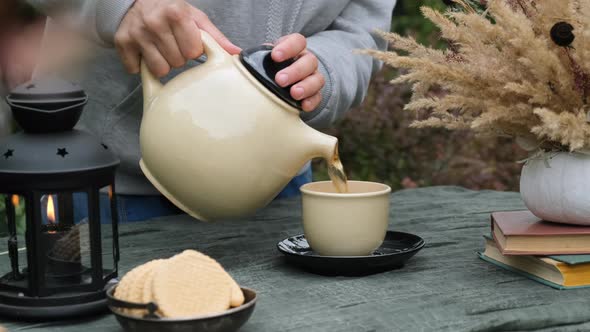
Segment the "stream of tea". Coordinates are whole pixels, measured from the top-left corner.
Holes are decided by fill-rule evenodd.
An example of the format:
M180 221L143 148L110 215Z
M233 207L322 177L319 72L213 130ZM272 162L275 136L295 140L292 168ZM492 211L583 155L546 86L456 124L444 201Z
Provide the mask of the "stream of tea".
M344 170L342 163L339 157L338 147L336 147L332 160L328 161L328 173L331 180L334 185L339 193L348 193L348 188L347 177Z

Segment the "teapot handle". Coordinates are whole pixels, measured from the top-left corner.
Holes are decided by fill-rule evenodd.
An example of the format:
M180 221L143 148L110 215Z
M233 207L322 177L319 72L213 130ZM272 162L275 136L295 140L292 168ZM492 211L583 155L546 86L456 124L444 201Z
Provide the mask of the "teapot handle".
M210 34L200 29L201 35L201 40L204 48L204 52L207 56L207 60L204 64L219 64L231 57L215 40ZM142 59L141 62L141 75L143 87L144 101L144 109L147 109L147 107L153 99L163 87L163 85L158 78L154 76Z

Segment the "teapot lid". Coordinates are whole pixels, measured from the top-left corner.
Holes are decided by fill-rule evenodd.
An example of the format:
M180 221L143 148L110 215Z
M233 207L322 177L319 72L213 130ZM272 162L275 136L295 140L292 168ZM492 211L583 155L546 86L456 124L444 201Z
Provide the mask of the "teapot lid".
M43 77L20 85L13 89L6 98L11 103L28 103L32 102L39 103L39 102L52 103L83 100L88 97L81 87L74 83L55 77Z
M273 46L267 45L263 45L243 51L240 54L240 58L241 62L246 68L256 79L277 96L288 104L298 109L301 109L301 102L291 97L290 90L292 85L283 88L276 83L274 79L277 73L281 70L289 66L295 62L293 58L279 63L272 60L271 53Z

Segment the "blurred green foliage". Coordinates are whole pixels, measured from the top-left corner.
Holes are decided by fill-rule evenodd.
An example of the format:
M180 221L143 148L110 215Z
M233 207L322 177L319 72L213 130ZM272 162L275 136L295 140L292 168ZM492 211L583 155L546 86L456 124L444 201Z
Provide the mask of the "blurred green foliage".
M447 6L440 0L398 0L394 13L390 30L404 36L412 36L420 43L428 45L436 45L441 47L445 44L438 40L438 30L434 24L428 20L424 19L420 11L420 7L425 6L435 8L443 11Z
M17 230L17 234L24 234L26 225L25 218L25 206L24 201L22 197L20 197L18 206L16 206L15 210ZM0 237L7 235L7 219L5 201L5 196L0 194ZM0 251L3 251L2 246L3 244L0 243Z

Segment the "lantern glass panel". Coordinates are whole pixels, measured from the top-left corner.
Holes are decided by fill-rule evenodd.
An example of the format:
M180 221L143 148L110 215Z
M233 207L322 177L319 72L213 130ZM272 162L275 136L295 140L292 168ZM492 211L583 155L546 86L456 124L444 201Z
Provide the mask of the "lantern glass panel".
M25 205L25 200L23 196L11 194L0 195L0 204L3 208L0 220L0 279L8 281L19 281L23 272L23 268L27 266L27 260L26 243L24 235L26 226Z
M9 238L5 228L6 225L3 219L2 228L2 233L0 236L0 279L4 279L5 277L10 278L9 274L12 272L11 263L9 255L9 251L8 242Z
M83 192L73 193L63 192L61 193L49 193L41 196L41 239L40 244L42 248L38 252L43 253L45 264L45 280L49 288L72 285L88 284L92 283L91 262L90 229L88 219L89 204L87 193Z
M8 234L6 231L6 219L3 215L1 224L0 235L0 279L2 279L8 274L12 271L10 264L10 258L8 255L8 238L9 240Z
M113 223L113 209L115 208L115 204L113 204L113 195L112 186L108 186L100 189L100 218L101 222L102 258L103 270L105 276L115 271L115 254L113 238L113 227L117 227Z

